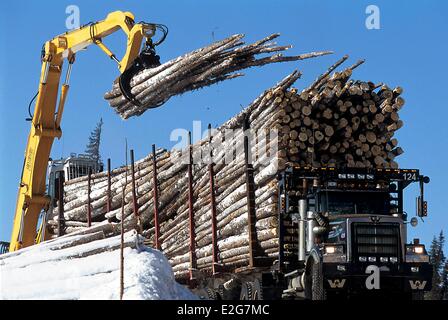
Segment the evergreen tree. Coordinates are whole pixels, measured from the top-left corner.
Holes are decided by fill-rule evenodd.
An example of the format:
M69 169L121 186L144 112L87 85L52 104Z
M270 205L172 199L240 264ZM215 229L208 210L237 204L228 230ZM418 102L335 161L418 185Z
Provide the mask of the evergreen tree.
M99 122L97 124L95 128L91 133L89 137L89 142L86 147L85 153L93 159L96 163L99 169L102 165L102 161L100 153L100 149L101 137L103 121L102 117Z
M446 300L448 300L448 262L445 262L445 264L443 267L442 273L441 276L441 299Z
M444 255L443 249L445 241L445 237L442 230L438 238L434 237L431 244L429 252L430 262L433 267L432 289L427 295L427 299L432 300L441 300L446 293L444 285L444 281L447 276L445 271L446 263L445 264L446 259Z

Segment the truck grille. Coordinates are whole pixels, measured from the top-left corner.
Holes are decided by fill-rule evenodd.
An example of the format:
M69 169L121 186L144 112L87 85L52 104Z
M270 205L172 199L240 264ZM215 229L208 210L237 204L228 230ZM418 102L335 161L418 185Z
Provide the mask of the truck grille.
M399 224L382 224L360 223L354 223L352 231L353 237L352 236L353 244L353 254L355 259L361 256L368 257L395 257L399 258L400 254L400 239Z

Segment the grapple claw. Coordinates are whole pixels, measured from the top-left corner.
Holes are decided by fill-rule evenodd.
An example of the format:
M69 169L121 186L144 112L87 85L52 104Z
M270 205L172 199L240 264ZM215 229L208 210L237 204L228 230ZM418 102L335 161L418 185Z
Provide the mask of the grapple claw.
M158 56L153 48L146 47L133 62L131 66L127 69L119 76L118 81L120 90L123 95L129 102L138 107L143 107L142 103L132 94L131 89L130 82L133 77L137 74L146 69L149 69L157 67L161 65L160 61L160 57Z

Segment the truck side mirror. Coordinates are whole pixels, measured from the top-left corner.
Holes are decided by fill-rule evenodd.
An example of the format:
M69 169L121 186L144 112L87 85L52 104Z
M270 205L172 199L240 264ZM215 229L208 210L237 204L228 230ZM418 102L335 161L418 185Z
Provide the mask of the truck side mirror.
M422 208L422 216L425 217L426 217L428 212L427 207L427 201L423 201Z
M422 217L426 217L428 213L427 206L427 201L422 201L422 197L420 196L418 196L417 199L417 216Z
M422 217L426 217L428 212L427 211L427 201L424 201L424 184L426 184L430 182L430 178L427 176L420 176L419 182L420 188L420 194L417 198L417 216Z

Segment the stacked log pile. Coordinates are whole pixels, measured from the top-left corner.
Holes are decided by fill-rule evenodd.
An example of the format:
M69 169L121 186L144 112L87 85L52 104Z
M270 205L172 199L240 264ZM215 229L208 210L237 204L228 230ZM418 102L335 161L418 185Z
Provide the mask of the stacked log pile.
M242 34L237 34L169 61L155 68L145 70L133 76L130 82L131 93L135 99L131 99L122 92L118 83L114 83L113 89L105 94L105 98L120 116L124 119L144 113L147 109L157 107L167 101L170 97L211 85L226 80L242 76L243 74L236 71L256 66L261 66L272 63L302 60L329 54L330 51L314 52L293 56L284 57L281 53L292 46L278 46L272 40L277 38L280 34L273 34L250 45L244 45ZM259 58L260 55L268 55Z
M401 88L391 89L382 84L351 80L352 72L362 61L339 72L334 72L348 57L344 57L331 67L307 88L300 92L291 86L301 75L296 71L262 94L244 110L218 128L210 131L210 138L199 141L185 150L166 151L162 149L135 163L135 193L131 178L124 178L131 173L129 165L111 171L111 210L107 212L107 175L103 173L94 175L90 195L94 225L106 219L110 221L123 221L127 229L137 228L153 244L158 243L170 262L177 277L185 279L193 269L211 271L215 264L230 270L247 265L254 258L276 259L278 252L278 224L276 175L288 165L377 167L396 167L395 157L403 152L392 135L403 125L397 114L404 104ZM64 211L67 233L87 227L87 177L82 177L65 183ZM255 211L252 217L248 200L246 157L244 151L244 132L240 130L243 126L250 127L252 133L258 133L249 140L248 149L253 170ZM159 231L154 226L154 166L157 172L158 210ZM57 207L49 224L55 234L59 216ZM190 157L194 160L191 166L191 190L189 186L189 169ZM214 187L211 190L210 173L212 167ZM122 200L121 193L124 187L126 197ZM249 225L248 220L253 219L253 224ZM217 236L214 242L214 228ZM250 240L255 238L255 246ZM234 133L228 136L229 129ZM216 202L216 215L213 209Z
M284 98L289 101L280 112L281 117L278 127L281 134L281 147L283 154L289 162L301 165L324 166L342 166L366 168L376 167L397 168L398 164L393 160L404 152L394 137L394 133L403 126L403 122L399 117L398 111L404 106L404 99L400 96L403 91L400 86L392 89L382 83L378 84L350 79L353 70L365 61L362 60L340 72L330 73L349 57L345 56L332 66L311 85L299 94L292 91L286 92Z

